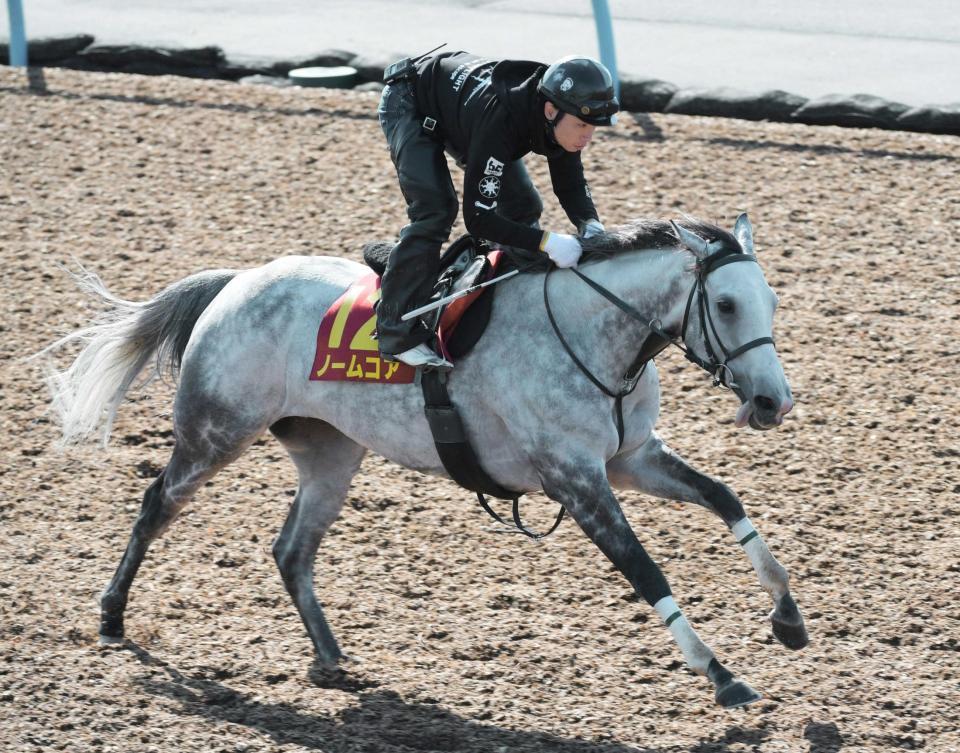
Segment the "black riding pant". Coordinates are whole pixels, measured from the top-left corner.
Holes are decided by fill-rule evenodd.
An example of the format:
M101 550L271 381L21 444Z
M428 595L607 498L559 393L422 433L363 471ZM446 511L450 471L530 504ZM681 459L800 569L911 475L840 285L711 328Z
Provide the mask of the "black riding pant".
M442 245L448 238L457 215L458 199L446 161L444 143L422 128L423 116L418 112L413 82L404 80L385 87L378 110L379 121L389 146L410 222L402 228L398 242L391 253L381 283L381 299L378 305L378 340L381 353L390 354L400 353L428 340L433 334L418 318L403 323L400 318L402 314L426 303L432 294ZM497 211L509 219L527 224L537 224L543 209L542 201L520 160L505 165Z

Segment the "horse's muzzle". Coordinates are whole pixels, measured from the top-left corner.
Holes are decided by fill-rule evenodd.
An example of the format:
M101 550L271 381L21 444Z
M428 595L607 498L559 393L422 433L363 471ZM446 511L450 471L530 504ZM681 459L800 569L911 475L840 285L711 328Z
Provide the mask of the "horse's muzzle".
M783 424L783 417L793 409L794 404L791 398L784 398L778 402L766 396L758 395L742 404L736 415L735 425L739 428L748 424L755 430L768 430Z

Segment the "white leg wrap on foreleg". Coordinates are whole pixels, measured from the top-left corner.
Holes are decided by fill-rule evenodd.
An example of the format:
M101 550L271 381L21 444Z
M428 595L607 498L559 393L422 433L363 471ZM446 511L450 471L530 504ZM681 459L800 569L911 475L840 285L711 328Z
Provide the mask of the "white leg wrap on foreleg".
M789 591L788 576L786 571L770 552L765 542L748 518L744 517L731 526L732 533L744 550L758 576L761 585L774 599L778 599Z
M675 602L672 596L665 596L653 606L677 642L688 665L698 674L706 675L709 664L715 658L713 653L702 641L690 625Z

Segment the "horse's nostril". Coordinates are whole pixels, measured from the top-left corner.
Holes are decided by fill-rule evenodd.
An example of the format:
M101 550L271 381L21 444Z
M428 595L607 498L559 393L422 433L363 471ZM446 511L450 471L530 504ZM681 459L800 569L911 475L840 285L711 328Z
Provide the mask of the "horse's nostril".
M767 396L759 395L754 398L754 406L760 411L771 413L776 411L777 404Z

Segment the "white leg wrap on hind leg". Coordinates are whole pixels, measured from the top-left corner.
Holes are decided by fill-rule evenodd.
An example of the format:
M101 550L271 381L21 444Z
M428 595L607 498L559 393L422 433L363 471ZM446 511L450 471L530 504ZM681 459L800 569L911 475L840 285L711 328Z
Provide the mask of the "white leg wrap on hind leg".
M733 524L731 530L734 536L743 548L758 576L761 586L775 599L779 599L789 591L787 572L770 552L766 544L749 519L745 517Z
M683 615L672 596L665 596L653 606L676 640L688 665L698 674L706 675L708 666L715 657L713 653L701 640Z

